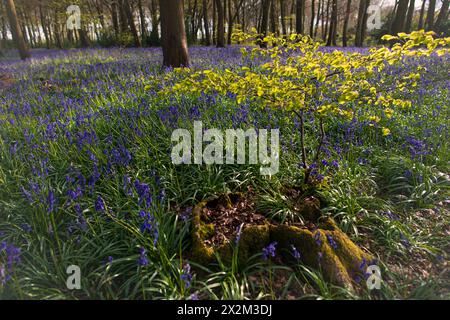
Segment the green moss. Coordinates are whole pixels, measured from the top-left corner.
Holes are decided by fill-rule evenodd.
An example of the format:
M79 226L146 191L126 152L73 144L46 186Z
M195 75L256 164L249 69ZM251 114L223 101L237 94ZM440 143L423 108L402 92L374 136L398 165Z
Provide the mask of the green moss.
M302 263L316 269L321 269L325 278L332 283L352 289L353 277L359 273L359 266L362 260L370 261L373 257L363 251L344 233L340 230L332 219L327 218L321 221L317 230L313 232L307 229L302 229L292 226L281 225L277 226L269 224L248 227L243 229L241 235L239 243L239 261L246 261L252 256L261 252L264 247L275 240L278 244L277 252L281 254L284 261L288 263L295 262L292 253L292 245L300 252ZM218 254L224 263L229 263L233 255L233 249L229 242L217 247L207 246L205 242L214 232L214 225L207 222L202 215L207 202L205 201L198 204L193 210L194 218L192 258L199 263L208 264L215 261L215 254ZM336 243L336 248L330 245L327 236L331 236Z

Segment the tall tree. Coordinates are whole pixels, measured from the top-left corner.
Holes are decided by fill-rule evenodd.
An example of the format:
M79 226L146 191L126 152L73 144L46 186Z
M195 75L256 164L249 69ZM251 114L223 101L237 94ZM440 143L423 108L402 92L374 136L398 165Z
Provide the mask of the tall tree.
M15 4L13 0L5 0L6 9L10 25L11 32L15 43L19 51L20 56L22 60L24 60L30 57L30 54L24 39L23 36L22 31L20 27L17 15Z
M326 46L332 46L330 45L336 46L337 30L338 17L337 16L337 0L333 0L332 3L331 23L330 24L328 38Z
M150 5L151 21L151 25L152 29L150 35L151 40L154 44L155 43L159 41L159 32L158 28L159 24L158 17L158 0L151 0Z
M304 32L305 9L305 0L296 0L296 32L299 34L303 34Z
M408 8L408 0L399 0L398 3L397 8L392 25L391 31L390 33L395 35L396 34L400 32L404 31L405 21Z
M182 1L176 0L159 0L160 9L161 25L162 44L164 60L163 64L166 66L175 68L189 65L189 59L186 35L184 15L184 10Z
M218 48L223 47L225 47L225 16L224 7L222 1L223 0L215 0L215 4L217 12L217 46Z
M363 45L366 31L368 15L367 14L367 10L370 4L370 0L360 0L358 12L358 16L356 32L355 41L355 46L360 47L364 46Z
M286 4L285 0L280 0L280 6L281 24L281 30L283 35L285 35L287 34L286 17Z
M408 11L406 17L404 31L408 33L411 31L412 26L412 22L415 9L415 0L410 0Z
M443 3L436 21L434 27L434 28L437 32L440 28L443 22L447 20L448 18L449 12L449 8L450 0L443 0Z
M311 0L311 11L310 28L310 37L313 38L314 36L314 29L315 5L315 1L313 0Z
M344 20L343 29L343 36L342 40L343 42L343 46L346 47L348 42L347 36L348 30L348 25L351 12L351 10L352 0L347 0L347 2Z
M205 32L205 45L207 46L211 45L211 39L208 14L208 0L202 0L203 19L204 26Z
M271 0L262 0L262 9L261 7L262 12L259 32L261 35L263 37L267 35L269 20L270 4ZM267 44L262 41L260 41L260 45L261 47L265 47L266 45Z
M422 3L421 7L419 20L418 27L419 30L423 29L424 19L425 10L426 0L423 0Z
M426 30L432 30L434 26L434 18L436 6L436 0L430 0L427 12L427 17L425 22L425 26Z
M125 15L132 34L134 41L136 47L140 47L141 43L137 30L134 20L133 12L127 0L123 1L123 10L125 11Z

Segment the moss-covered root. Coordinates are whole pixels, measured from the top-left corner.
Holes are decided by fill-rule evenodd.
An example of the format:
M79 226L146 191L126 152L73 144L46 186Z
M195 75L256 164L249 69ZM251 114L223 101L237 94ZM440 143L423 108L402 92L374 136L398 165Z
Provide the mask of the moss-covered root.
M308 230L295 227L283 226L271 227L271 240L278 242L280 248L292 248L293 245L299 252L303 263L314 268L321 269L325 279L335 284L353 290L354 277L360 273L359 267L362 261L368 261L373 260L371 256L363 251L347 237L348 236L339 229L332 220L327 220L320 228L312 232ZM285 259L293 260L292 250L283 250L281 253Z

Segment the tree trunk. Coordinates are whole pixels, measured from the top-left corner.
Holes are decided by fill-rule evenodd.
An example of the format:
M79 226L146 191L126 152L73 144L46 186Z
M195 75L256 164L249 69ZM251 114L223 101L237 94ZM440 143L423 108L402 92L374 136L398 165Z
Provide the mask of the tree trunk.
M142 0L138 0L138 7L140 20L141 36L142 42L143 44L146 40L147 35L146 26L145 16L143 7L142 2Z
M115 1L114 0L111 4L111 13L112 23L114 31L116 38L118 38L120 32L119 27L119 21L117 9L117 2Z
M359 8L358 13L357 27L355 39L355 46L360 47L364 46L363 45L365 36L367 20L368 16L367 15L367 10L370 4L370 0L360 0Z
M39 5L39 15L43 31L46 43L46 48L49 49L51 45L49 37L49 31L46 19L45 20L43 10L41 5Z
M183 66L189 66L189 59L186 35L184 15L184 10L182 1L176 0L159 0L160 8L161 25L162 37L162 42L164 61L164 66L177 68Z
M404 28L405 32L410 33L412 28L412 20L414 15L415 7L415 0L410 0L410 2L406 18L405 26Z
M326 45L328 46L332 46L330 45L336 46L337 28L337 22L338 24L337 15L337 0L333 0L332 3L331 23L330 23L328 39Z
M434 26L434 19L436 4L436 0L430 0L428 8L426 21L425 23L425 27L427 31L432 30Z
M270 25L270 29L272 33L277 35L279 34L278 22L278 13L276 0L272 0L271 2L270 11L270 17L271 22Z
M285 35L287 34L286 23L286 5L285 0L280 0L280 5L281 23L281 30L283 35Z
M425 12L425 8L426 0L423 0L420 12L419 22L418 24L418 28L419 30L423 29L424 17Z
M314 26L315 8L315 1L313 0L311 0L311 11L310 28L310 37L313 38L314 38Z
M134 38L134 42L136 47L140 47L141 45L141 43L134 20L133 13L130 7L130 5L127 0L123 1L123 9L125 10L125 14L133 37Z
M217 11L217 46L218 48L225 47L225 18L224 7L222 3L222 0L215 0L215 4Z
M19 23L16 10L15 5L13 0L5 0L6 8L7 13L10 24L11 32L15 43L19 51L20 56L23 61L31 56L25 42Z
M349 16L350 18L352 0L347 0L347 3L345 15L343 29L343 37L342 42L343 40L343 45L345 48L348 44L347 36L348 28Z
M260 28L259 32L261 36L261 38L263 38L267 35L269 18L270 6L270 1L272 0L262 0L262 14ZM260 39L259 43L260 47L264 48L267 47L267 43L266 43Z
M208 13L208 0L203 0L202 4L203 6L203 18L205 33L205 44L206 46L210 46L211 44L211 38L209 26Z
M435 31L439 31L440 27L441 27L442 23L448 19L449 10L449 6L450 0L443 0L443 3L440 11L434 26Z
M321 0L318 1L317 16L316 14L315 28L313 38L316 38L318 30L320 18L321 16L321 10L323 5L322 4L323 1Z
M395 35L400 32L404 31L405 24L405 20L408 8L408 0L399 0L392 27L391 34Z
M159 40L159 33L158 26L159 28L158 13L158 4L157 0L151 0L150 6L151 16L151 21L152 29L150 34L151 40L153 44L157 43Z
M304 29L305 9L305 0L296 0L296 33L299 34L304 34Z

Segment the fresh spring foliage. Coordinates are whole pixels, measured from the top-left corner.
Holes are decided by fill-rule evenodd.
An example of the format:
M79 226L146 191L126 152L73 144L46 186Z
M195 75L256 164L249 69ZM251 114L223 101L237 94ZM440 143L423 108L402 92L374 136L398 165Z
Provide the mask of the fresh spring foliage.
M375 125L384 116L389 119L399 110L411 107L411 101L404 98L405 93L414 91L424 67L419 65L414 69L404 69L403 73L388 74L383 72L386 66L404 64L409 57L422 57L434 54L441 56L449 52L450 38L433 38L434 32L416 31L409 34L401 33L396 36L385 35L383 40L396 42L391 48L383 47L370 49L368 55L359 52L347 53L338 50L328 51L321 51L319 42L314 41L311 37L293 33L287 37L277 37L271 34L263 38L254 30L249 34L238 32L232 36L236 42L253 43L266 45L249 49L245 47L241 48L242 59L254 61L262 59L267 60L264 64L252 63L223 70L204 70L193 72L188 69L178 69L174 71L184 76L174 86L164 90L162 94L175 93L183 94L190 93L200 95L206 92L215 92L222 95L230 95L239 104L252 99L262 108L268 107L294 112L304 128L304 113L312 113L319 123L321 138L313 163L317 162L326 131L322 119L333 116L341 116L349 120L368 121ZM304 140L304 129L300 130L303 167L306 169L305 182L307 182L311 169L307 164ZM379 127L384 136L389 135L391 131L388 127ZM369 82L374 77L377 81ZM169 75L167 81L174 76Z

